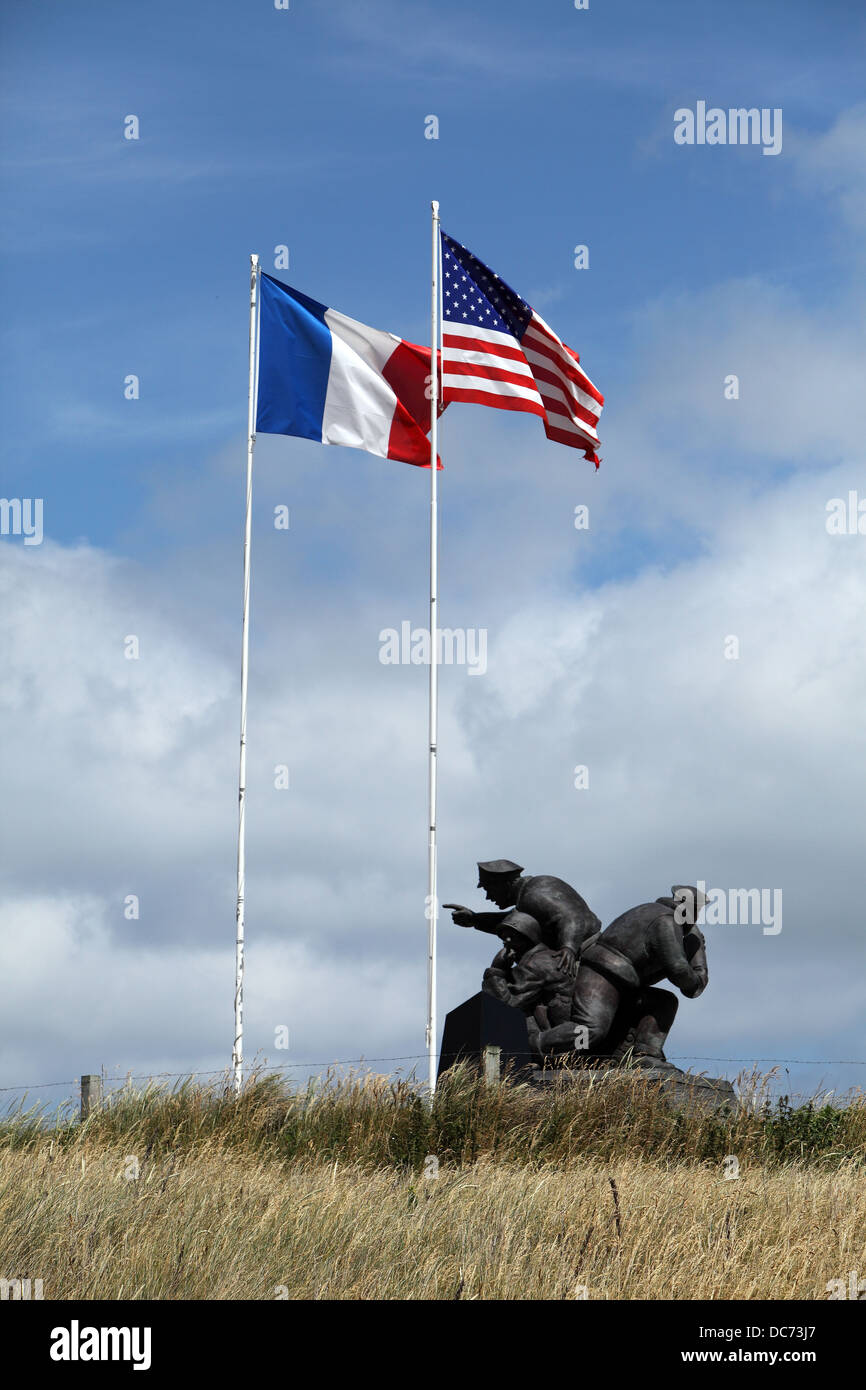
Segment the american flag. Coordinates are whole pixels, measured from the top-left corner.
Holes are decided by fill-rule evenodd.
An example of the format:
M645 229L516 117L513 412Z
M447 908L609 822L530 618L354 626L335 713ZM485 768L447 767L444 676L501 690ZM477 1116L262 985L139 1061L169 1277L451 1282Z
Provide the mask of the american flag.
M564 344L527 302L465 248L442 231L442 372L443 406L457 400L540 415L548 438L581 449L587 459L599 466L597 424L605 400L580 366L578 354Z

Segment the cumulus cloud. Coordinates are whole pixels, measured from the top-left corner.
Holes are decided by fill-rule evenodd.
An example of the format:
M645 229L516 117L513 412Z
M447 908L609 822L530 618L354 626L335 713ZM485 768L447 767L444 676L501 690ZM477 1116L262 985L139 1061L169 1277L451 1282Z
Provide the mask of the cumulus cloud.
M827 497L847 494L845 467L819 477L799 476L716 526L703 553L676 567L538 601L528 585L491 629L488 674L471 680L457 668L443 672L441 896L474 901L473 860L499 853L571 879L604 919L683 880L784 890L784 931L771 938L757 925L710 929L712 989L681 1011L675 1050L800 1054L809 1046L825 1056L860 1042L851 964L862 957L858 858L866 660L858 633L866 592L859 537L830 537L825 527ZM170 612L159 601L160 580L88 547L67 549L47 543L37 553L4 548L4 649L12 654L0 682L0 706L15 735L6 760L4 970L11 1013L2 1077L14 1085L27 1058L43 1074L56 1070L61 1036L75 1039L76 1057L140 1070L219 1065L231 1038L236 673L203 644L198 613L183 603L182 565L173 582L180 599ZM273 1052L274 1027L289 1026L293 1060L420 1053L423 1021L424 671L378 663L372 623L362 643L336 600L304 677L274 658L253 701L250 729L248 1025L250 1049ZM474 990L491 944L446 922L442 926L442 1005L450 1008ZM258 578L263 623L276 599L266 572ZM139 661L125 661L122 640L133 627L142 641ZM273 766L290 765L290 789L274 789ZM140 919L123 917L128 892L140 897ZM572 785L578 762L589 767L589 790ZM739 660L725 659L725 638L739 638ZM314 645L325 615L318 609L308 636Z
M114 1082L143 1065L147 1074L178 1073L194 1058L197 1070L220 1077L226 1068L226 1024L233 1002L233 984L226 969L227 953L221 945L183 941L155 944L131 921L125 939L119 939L112 922L114 903L94 897L24 895L5 898L8 928L0 938L0 965L5 979L15 981L15 1028L3 1031L2 1072L7 1083L75 1080L76 1074L103 1068ZM409 1033L417 1006L406 966L385 972L374 962L357 962L354 977L337 973L307 943L267 941L254 943L249 959L256 985L249 1002L248 1023L256 1036L260 1057L279 1065L302 1052L310 1061L357 1060L359 1045L371 1058L392 1047L395 1028ZM62 1086L31 1095L55 1104L74 1096L74 1088ZM334 1023L326 1044L319 1029L322 1006L333 1009ZM288 1048L277 1038L282 1028L288 1029ZM318 1040L325 1046L322 1057L314 1057ZM302 1064L293 1070L300 1079L308 1073Z
M828 130L818 133L796 132L793 150L803 187L812 197L817 192L834 200L850 225L861 231L866 225L866 103L861 103L842 112Z

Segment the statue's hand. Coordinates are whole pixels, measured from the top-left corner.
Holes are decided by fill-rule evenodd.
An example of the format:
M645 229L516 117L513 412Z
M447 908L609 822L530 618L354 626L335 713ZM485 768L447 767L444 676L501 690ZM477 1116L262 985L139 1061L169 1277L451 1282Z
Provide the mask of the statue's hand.
M560 969L564 974L570 978L574 978L577 973L577 958L575 952L569 948L563 948L557 955L556 959Z
M705 938L701 930L693 925L685 935L684 940L684 948L688 959L691 960L702 950L705 955L706 947L706 943Z
M472 927L475 915L474 911L459 904L443 904L444 909L452 911L452 920L454 924L463 927Z

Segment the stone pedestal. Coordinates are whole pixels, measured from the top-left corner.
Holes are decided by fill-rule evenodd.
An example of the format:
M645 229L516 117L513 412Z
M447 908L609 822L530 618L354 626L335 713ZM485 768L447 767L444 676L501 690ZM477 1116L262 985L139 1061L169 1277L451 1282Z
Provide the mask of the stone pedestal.
M636 1084L659 1087L662 1098L673 1109L694 1114L711 1114L737 1110L739 1104L732 1083L726 1079L695 1075L670 1067L615 1065L598 1064L593 1067L535 1067L525 1070L520 1079L542 1090L559 1085L582 1085L615 1083L626 1077L634 1080Z
M479 992L446 1015L438 1072L439 1076L457 1061L474 1061L480 1065L484 1047L488 1045L498 1046L501 1050L501 1068L503 1072L510 1063L516 1069L534 1065L538 1059L530 1052L524 1013L488 994Z
M479 992L446 1015L438 1072L439 1077L458 1061L474 1062L480 1069L485 1045L499 1046L502 1075L508 1067L513 1080L531 1085L540 1092L557 1085L581 1086L614 1083L626 1076L648 1086L660 1085L665 1102L680 1111L698 1114L719 1113L737 1108L738 1103L732 1084L725 1079L694 1075L671 1067L636 1063L621 1065L600 1061L590 1065L581 1065L576 1058L563 1062L552 1058L543 1068L530 1050L525 1017L521 1011L484 992Z

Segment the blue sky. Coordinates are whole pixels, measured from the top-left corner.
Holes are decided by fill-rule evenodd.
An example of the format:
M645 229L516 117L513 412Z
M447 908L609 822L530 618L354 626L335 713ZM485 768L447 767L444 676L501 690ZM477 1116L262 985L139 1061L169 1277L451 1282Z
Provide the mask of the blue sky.
M4 700L11 743L6 921L23 912L66 964L26 1005L0 1069L11 1086L29 1059L51 1080L62 1051L41 1011L85 1035L79 1069L221 1066L230 1023L236 683L246 388L248 253L289 245L288 283L354 317L421 342L428 331L429 199L440 199L444 227L503 275L576 350L605 397L601 473L542 437L534 419L454 406L443 420L443 622L490 628L491 677L443 680L442 897L471 900L473 860L502 854L573 880L604 919L688 876L785 887L789 923L781 935L719 942L717 987L675 1025L694 1055L866 1057L851 978L862 978L857 776L862 780L862 641L852 596L862 593L864 538L827 538L825 500L863 485L864 18L849 4L542 3L330 4L66 5L6 5L3 21L3 496L44 498L45 543L0 537L12 658ZM257 451L252 655L248 1018L253 1046L270 1053L277 1022L293 1028L293 1059L420 1052L423 1047L424 673L380 667L377 631L425 617L425 474L352 451L263 437ZM697 103L783 110L783 152L674 144L674 111ZM443 927L443 1006L472 993L488 948ZM130 992L125 1008L79 1011L65 983L97 947L107 975ZM151 926L132 939L111 905L146 880ZM740 667L714 665L725 633L749 631ZM341 1018L301 1006L320 970ZM841 959L816 940L815 917L827 915L846 944ZM141 628L144 657L134 672L118 655L120 638ZM567 773L578 760L594 768L593 793L580 803ZM287 802L275 803L269 769L285 759L294 771ZM792 1004L761 1023L770 982L782 977ZM590 504L593 526L578 542L570 521L576 503ZM166 944L187 962L163 995ZM270 525L277 502L292 507L289 540ZM817 1001L804 1021L792 1002L812 988ZM140 400L123 399L126 374L140 376ZM721 383L735 372L742 397L726 402ZM572 268L577 243L589 246L589 270ZM140 140L122 138L127 115L140 118ZM30 979L19 938L8 960ZM426 115L439 116L439 140L424 139ZM733 1023L747 961L753 982Z
M792 181L788 151L800 136L819 132L862 95L863 18L844 5L600 4L583 13L564 3L449 6L297 3L280 13L262 1L254 5L148 6L146 16L111 4L7 6L5 68L7 368L3 402L12 492L54 496L52 536L113 543L132 510L148 505L154 472L189 472L230 434L245 377L243 314L246 256L288 243L291 282L344 311L414 338L426 335L427 222L430 196L440 198L444 226L476 250L574 338L616 412L632 372L634 306L732 276L762 275L819 304L844 292L835 258L825 253L833 231L824 201ZM672 111L702 96L711 103L784 108L784 157L766 158L753 148L684 149L672 142ZM129 370L142 377L142 399L130 409L117 386ZM573 271L571 247L590 246L590 272ZM440 140L423 140L423 117L432 111L440 118ZM126 114L140 116L140 140L122 139Z

